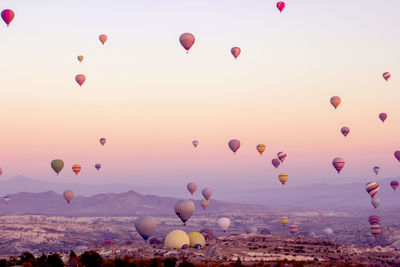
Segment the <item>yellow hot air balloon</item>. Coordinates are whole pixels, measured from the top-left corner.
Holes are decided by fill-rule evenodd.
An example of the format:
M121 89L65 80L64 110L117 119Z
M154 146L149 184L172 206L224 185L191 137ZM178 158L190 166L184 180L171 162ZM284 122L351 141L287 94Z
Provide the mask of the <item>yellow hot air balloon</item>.
M288 174L282 173L278 175L279 180L282 184L283 185L285 184L288 179Z
M190 247L198 248L202 248L204 247L206 242L204 237L201 233L195 232L191 232L193 233L189 233L188 238L189 236L190 243Z
M262 155L266 148L264 144L258 144L256 148L257 148L257 150L260 154L261 155Z
M165 239L165 243L164 244L167 249L183 249L188 247L190 243L189 237L184 231L180 230L174 230L167 235Z
M285 216L281 217L280 216L280 220L279 218L281 224L284 226L286 226L287 223L288 225L289 219L289 218Z

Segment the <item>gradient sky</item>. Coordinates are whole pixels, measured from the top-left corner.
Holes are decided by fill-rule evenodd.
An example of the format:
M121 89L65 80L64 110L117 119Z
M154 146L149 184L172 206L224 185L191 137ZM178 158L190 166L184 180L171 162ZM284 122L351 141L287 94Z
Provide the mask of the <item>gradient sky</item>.
M378 164L382 169L379 177L399 176L400 166L392 155L395 150L399 150L400 112L399 20L400 2L396 0L323 1L319 0L296 1L288 0L282 15L275 7L276 1L213 0L191 1L184 0L117 1L85 0L52 1L2 0L0 9L11 8L17 13L9 28L0 22L1 66L1 103L0 164L4 171L1 179L5 180L19 174L40 180L88 183L127 183L139 186L184 187L190 181L219 190L280 186L276 176L281 172L289 173L287 187L315 183L342 183L371 180L373 176L372 167ZM192 32L197 38L188 55L177 40L182 32ZM280 150L288 153L287 159L277 171L269 162ZM58 178L50 167L50 161L55 158L64 159L66 166ZM340 176L330 164L334 157L343 157L347 162ZM236 156L226 147L230 138L241 139L242 145ZM341 96L342 103L336 112L328 101L332 95ZM83 72L88 79L81 88L75 83L74 76ZM242 53L236 62L230 53L232 46L241 46ZM267 150L261 158L255 150L257 143L265 143ZM79 162L84 167L78 177L73 174L71 165ZM349 126L351 131L346 140L340 133L341 126ZM108 42L103 47L97 38L102 32L108 35ZM383 125L377 117L380 112L388 113L388 120ZM384 71L390 71L393 77L386 83L381 76ZM107 143L103 148L99 143L99 137L107 137ZM93 166L98 162L104 166L100 173ZM200 141L195 151L191 143L194 138ZM81 64L75 59L81 53L85 59Z

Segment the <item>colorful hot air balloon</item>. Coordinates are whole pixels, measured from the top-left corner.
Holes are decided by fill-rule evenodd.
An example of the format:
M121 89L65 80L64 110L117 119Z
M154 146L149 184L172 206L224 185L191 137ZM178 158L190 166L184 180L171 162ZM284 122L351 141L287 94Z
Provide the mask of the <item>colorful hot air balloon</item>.
M80 55L78 55L77 58L79 62L82 62L84 58L84 56Z
M63 168L64 167L64 163L63 160L57 159L51 161L51 167L57 174L58 175Z
M209 200L203 199L200 201L200 205L202 206L203 210L207 210L206 209L209 205Z
M7 26L7 28L13 19L15 15L14 11L10 9L6 9L1 12L1 16L4 22L5 22Z
M189 236L184 231L180 230L175 230L171 232L166 236L164 244L165 248L170 249L185 249L189 246L190 242Z
M297 233L298 231L298 226L296 225L290 225L289 228L289 232L293 235Z
M186 221L190 218L193 213L195 209L195 204L190 200L181 200L177 201L174 207L176 215L181 219L184 224L185 225L186 225Z
M235 154L240 147L240 141L236 139L233 139L229 141L228 145L229 147L234 153Z
M262 155L266 148L264 144L258 144L256 148L257 150L260 154L261 155Z
M77 175L78 175L78 174L81 170L81 166L78 164L74 164L72 167L73 172Z
M153 234L157 225L157 222L155 218L150 216L142 216L144 217L139 217L135 222L135 226L136 230L143 239L146 240Z
M380 167L379 166L375 166L374 165L373 170L376 175L379 173L380 169Z
M393 182L392 180L390 184L392 188L394 191L395 191L399 185L399 182L397 180L393 180Z
M395 151L394 154L395 158L400 162L400 151Z
M200 233L196 232L192 232L188 234L188 235L190 242L189 246L194 248L198 248L199 249L204 247L206 243L205 237Z
M349 134L350 130L348 127L342 127L341 130L341 132L345 137Z
M76 81L79 85L80 86L84 83L86 79L85 75L81 74L79 74L75 76L75 79Z
M377 238L381 232L382 230L380 225L371 225L370 228L370 230L371 234L375 237L373 238Z
M202 193L203 197L207 200L209 200L212 195L212 190L209 188L204 188L202 191Z
M199 142L197 141L199 140L193 140L192 143L195 148L197 147Z
M74 197L74 193L70 190L67 190L63 192L64 199L66 200L68 204L71 202Z
M284 185L288 179L288 174L282 173L278 175L278 177L279 181L283 184L281 185Z
M8 204L11 199L11 197L9 196L4 196L3 198L6 204Z
M287 156L287 154L283 152L279 152L278 154L277 152L277 156L281 163L283 163Z
M101 164L97 163L96 165L95 163L95 167L99 172L100 167L101 169Z
M385 113L380 113L379 115L379 119L383 122L382 123L387 119L387 114Z
M234 47L232 48L231 49L231 53L234 57L235 59L235 61L240 54L241 52L241 49L238 47Z
M376 209L379 205L380 203L380 199L376 198L372 198L371 203L374 207Z
M340 172L343 168L345 164L345 162L343 158L337 157L338 158L334 158L332 162L333 166L340 175Z
M368 220L370 225L379 225L380 223L380 217L377 215L371 215Z
M106 139L104 138L100 138L100 143L103 147L106 142Z
M371 198L373 198L378 192L380 188L378 184L375 182L370 182L366 184L366 190L369 195L370 193Z
M188 54L188 52L194 43L195 42L195 38L193 34L189 33L184 33L180 36L179 40L181 44L187 51Z
M193 195L194 193L197 189L197 184L192 182L190 183L188 183L187 186L188 191Z
M274 157L271 161L273 166L276 168L278 168L280 164L280 163L279 159L275 158Z
M387 82L391 76L392 75L388 72L384 72L383 75L383 77Z
M230 224L230 219L225 217L221 217L223 218L219 218L217 221L218 226L219 226L225 233L228 228L229 228Z
M280 2L277 2L276 6L281 13L285 7L285 3L282 1L278 1Z
M341 98L337 96L333 96L332 98L331 96L330 102L336 110L337 106L338 107L341 102Z
M100 36L99 34L99 39L102 44L104 45L107 40L107 35L105 34L101 34Z
M282 217L281 216L279 220L282 225L282 226L286 226L287 223L288 225L289 219L289 218L285 216Z

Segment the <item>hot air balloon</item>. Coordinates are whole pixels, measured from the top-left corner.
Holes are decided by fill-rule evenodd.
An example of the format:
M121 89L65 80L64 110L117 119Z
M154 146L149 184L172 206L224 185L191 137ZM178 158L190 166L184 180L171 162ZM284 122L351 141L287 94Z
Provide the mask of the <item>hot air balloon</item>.
M375 237L373 238L377 238L381 232L382 230L380 225L371 225L370 228L370 230L371 234Z
M231 53L234 57L235 59L235 61L240 54L241 52L241 49L238 47L234 47L232 48L231 49Z
M175 208L175 212L177 216L181 219L184 224L185 225L186 225L186 221L190 218L193 213L195 209L195 204L190 200L181 200L177 201L174 208Z
M377 208L378 207L380 203L380 199L376 198L372 198L371 203L374 207L375 208Z
M64 163L63 160L57 159L51 161L51 167L57 174L58 175L63 168L64 167Z
M101 164L97 163L96 165L95 163L95 168L99 171L101 167Z
M274 157L271 161L273 166L276 168L278 168L280 164L280 163L279 159L275 158Z
M287 226L285 225L288 224L289 220L289 218L285 216L282 217L281 216L279 220L280 222L283 226Z
M199 142L197 141L199 140L193 140L192 143L195 148L197 147Z
M212 190L209 188L205 188L202 190L202 194L206 200L210 200L209 199L212 195Z
M78 174L81 170L81 166L78 164L74 164L72 167L73 172L77 175L78 175Z
M199 248L199 249L204 247L206 243L205 237L200 233L196 232L192 232L188 235L190 242L189 246L195 248Z
M341 130L341 132L345 137L349 134L350 130L348 127L342 127Z
M373 170L376 175L378 175L379 171L380 171L380 167L379 166L375 166L374 165Z
M281 185L284 185L288 179L288 174L282 173L278 175L278 177L279 181L283 184Z
M100 138L100 142L103 147L106 142L106 139L104 138Z
M6 9L1 12L1 16L4 22L5 22L7 26L7 28L13 19L15 15L14 11L10 9Z
M370 182L366 184L366 190L369 195L373 198L378 192L380 187L379 186L376 182Z
M80 55L78 55L77 58L79 62L82 62L84 58L84 56Z
M188 52L194 43L195 42L195 38L193 34L189 33L184 33L180 36L179 40L181 44L187 51L188 54Z
M337 96L333 96L332 98L331 96L330 102L336 110L337 106L338 107L341 102L341 98Z
M379 225L380 223L380 217L377 215L371 215L368 220L369 224L372 225Z
M400 162L400 151L395 151L394 154L395 158Z
M11 199L11 197L9 196L4 196L3 198L5 203L8 204Z
M81 74L79 74L75 76L75 79L76 81L79 85L80 86L84 83L86 79L85 75Z
M1 167L0 170L0 175L2 175L3 171Z
M105 34L101 34L100 36L99 34L99 39L102 44L104 45L107 40L107 35Z
M340 172L343 168L345 164L345 162L343 158L337 157L338 158L334 158L332 162L333 166L340 175Z
M289 232L293 235L297 233L298 231L298 226L296 225L290 225L289 228Z
M64 199L66 200L68 204L71 202L74 197L74 193L70 190L67 190L63 192Z
M206 209L209 205L209 200L203 199L200 201L200 205L202 206L203 210L207 210Z
M326 228L323 230L326 235L332 235L333 234L333 230L330 228Z
M174 230L167 235L165 239L164 246L168 249L185 249L189 246L190 242L190 240L188 236L184 231L180 230Z
M387 118L387 114L385 113L381 113L380 112L379 117L382 122L383 123Z
M144 240L147 240L154 232L157 225L157 222L155 218L150 216L142 216L144 217L139 217L135 222L135 226L136 230Z
M187 186L188 191L193 195L194 193L197 189L197 184L192 182L190 183L188 183Z
M236 139L231 139L233 140L230 140L228 144L230 149L234 152L234 155L240 147L240 141Z
M257 150L260 154L261 155L262 155L266 148L264 144L258 144L256 148Z
M281 13L285 7L285 3L282 1L278 1L280 2L277 2L276 6Z
M383 75L383 77L387 82L391 76L392 75L388 72L384 72Z
M283 163L287 156L287 154L283 152L279 152L278 154L277 152L277 156L281 163Z
M230 224L230 219L225 217L221 217L223 218L219 218L217 221L218 226L219 226L225 233L228 228L229 228Z
M252 225L245 225L245 232L248 234L253 234L257 233L257 227L256 227Z
M390 184L392 188L394 191L395 191L399 185L399 182L397 180L393 180L393 182L392 180Z

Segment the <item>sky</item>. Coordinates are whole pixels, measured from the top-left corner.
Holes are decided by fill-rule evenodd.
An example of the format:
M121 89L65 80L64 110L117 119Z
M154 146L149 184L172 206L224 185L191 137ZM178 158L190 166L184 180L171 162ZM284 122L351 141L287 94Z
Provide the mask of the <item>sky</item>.
M2 62L0 66L1 101L0 166L3 170L2 180L22 175L40 180L91 184L98 183L121 183L150 188L164 188L167 196L169 188L185 187L188 182L197 182L200 187L234 191L260 187L279 187L278 173L289 173L288 187L317 183L367 182L374 178L373 165L382 166L378 178L399 176L399 164L392 153L400 148L398 139L400 127L399 57L400 37L398 33L400 2L396 0L322 1L318 0L298 1L288 0L282 14L277 10L274 1L257 0L149 1L109 1L95 0L43 1L2 0L0 7L13 9L16 15L9 28L0 22L0 50ZM197 40L187 55L179 43L179 35L185 32L192 32ZM288 153L287 159L277 170L272 167L271 160L280 150ZM50 167L51 160L59 158L66 163L58 178ZM339 176L331 165L334 157L343 157L347 163ZM241 140L241 148L234 156L226 144L233 138ZM330 97L335 95L342 97L342 102L336 111L329 103ZM81 88L77 85L73 77L81 72L88 78ZM236 61L229 52L232 46L239 46L243 51ZM76 163L82 164L82 172L76 177L70 167ZM256 144L266 144L266 152L261 157L256 150ZM387 112L388 118L383 125L378 118L379 112ZM102 32L109 36L104 46L99 42L98 37ZM350 127L350 133L345 139L340 132L342 126ZM387 71L393 74L388 83L384 81L381 74ZM94 167L95 162L104 165L99 173ZM200 141L196 150L191 143L194 138ZM103 148L99 142L100 137L108 138ZM85 55L82 64L75 58L79 55Z

